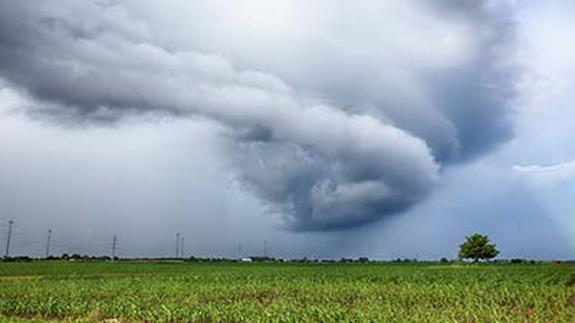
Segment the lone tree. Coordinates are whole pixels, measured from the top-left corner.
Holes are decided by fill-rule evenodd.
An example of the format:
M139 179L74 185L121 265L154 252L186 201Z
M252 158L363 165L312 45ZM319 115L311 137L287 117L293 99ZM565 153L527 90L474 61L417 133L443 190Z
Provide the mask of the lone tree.
M465 242L460 245L459 258L464 259L473 259L474 262L477 262L481 259L487 260L495 257L500 253L497 249L495 244L490 243L488 236L479 234L474 234L465 238Z

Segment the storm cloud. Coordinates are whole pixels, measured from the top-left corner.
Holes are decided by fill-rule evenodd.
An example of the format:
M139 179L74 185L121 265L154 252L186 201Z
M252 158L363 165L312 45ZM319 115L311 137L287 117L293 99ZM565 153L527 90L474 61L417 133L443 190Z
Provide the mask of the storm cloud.
M220 137L225 143L228 163L241 184L278 215L284 227L294 230L326 230L352 227L405 211L427 197L440 180L443 169L487 153L513 134L509 120L517 73L511 59L513 39L512 1L357 1L352 5L343 1L303 1L283 2L252 0L240 3L232 1L150 1L0 0L0 77L38 102L31 111L42 115L85 122L114 122L128 115L155 112L184 117L198 116L220 123Z

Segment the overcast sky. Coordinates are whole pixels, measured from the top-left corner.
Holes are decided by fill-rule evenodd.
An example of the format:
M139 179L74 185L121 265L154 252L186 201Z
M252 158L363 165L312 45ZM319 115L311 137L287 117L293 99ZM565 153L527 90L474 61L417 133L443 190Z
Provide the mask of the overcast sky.
M474 231L488 234L500 247L503 257L575 258L575 147L573 143L575 112L575 6L569 0L533 1L386 0L334 1L128 0L0 0L0 247L5 245L9 219L15 221L11 254L44 255L48 228L53 230L52 253L109 254L114 233L118 236L120 256L169 256L174 253L176 231L184 234L186 255L232 257L263 254L266 240L269 255L281 257L322 257L423 258L456 257L458 243Z

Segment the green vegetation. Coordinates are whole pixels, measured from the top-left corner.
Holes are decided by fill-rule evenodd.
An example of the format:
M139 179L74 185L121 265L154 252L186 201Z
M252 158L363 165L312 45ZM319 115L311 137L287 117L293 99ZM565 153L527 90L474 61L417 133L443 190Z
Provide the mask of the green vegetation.
M488 236L479 234L474 234L468 237L467 237L465 242L460 245L459 257L462 259L473 259L474 262L477 262L482 259L487 260L494 258L499 254L495 244L490 243Z
M331 264L259 263L159 263L34 261L29 263L15 262L0 262L0 320L19 322L38 322L48 320L67 320L87 322L109 320L116 322L244 321L249 322L266 321L289 322L314 321L440 322L575 322L575 314L573 278L575 271L575 264L496 264L420 263L383 264L375 263Z

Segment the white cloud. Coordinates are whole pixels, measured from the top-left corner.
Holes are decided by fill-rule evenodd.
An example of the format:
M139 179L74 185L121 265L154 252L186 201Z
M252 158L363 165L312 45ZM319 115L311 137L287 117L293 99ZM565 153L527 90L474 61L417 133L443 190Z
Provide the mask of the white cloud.
M575 42L572 41L575 37L575 6L572 2L559 0L553 0L542 2L525 2L519 15L518 36L521 51L518 56L525 68L523 76L518 85L522 95L523 105L526 109L539 113L546 110L551 106L555 105L554 101L571 91L575 84Z
M575 161L571 162L567 162L548 166L535 165L521 166L517 165L512 168L515 173L521 177L530 181L536 184L554 184L574 180L575 178Z

